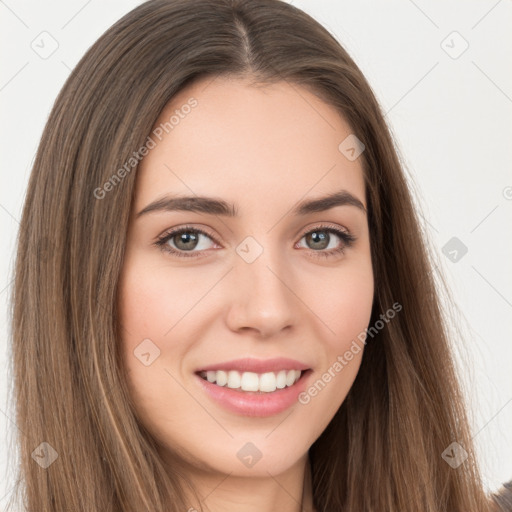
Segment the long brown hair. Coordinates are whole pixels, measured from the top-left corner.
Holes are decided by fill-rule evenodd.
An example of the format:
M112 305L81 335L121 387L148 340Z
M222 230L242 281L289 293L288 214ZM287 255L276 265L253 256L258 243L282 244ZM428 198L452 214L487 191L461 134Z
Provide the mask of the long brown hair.
M314 503L317 511L400 511L435 512L490 511L491 500L483 490L444 317L433 272L434 266L399 157L382 112L365 77L340 44L325 28L298 8L278 0L151 0L134 9L111 27L85 54L69 77L56 100L43 133L30 178L20 227L13 294L13 370L19 464L16 492L29 512L83 511L126 512L187 510L180 467L167 467L159 457L156 443L136 418L126 383L126 372L120 363L117 293L137 167L126 170L104 198L95 194L145 143L161 110L178 92L199 78L229 75L252 80L255 85L284 81L309 90L339 111L365 146L363 161L375 287L371 325L396 301L404 310L367 342L359 373L347 397L329 425L310 449ZM467 452L467 458L455 469L442 454L455 442Z

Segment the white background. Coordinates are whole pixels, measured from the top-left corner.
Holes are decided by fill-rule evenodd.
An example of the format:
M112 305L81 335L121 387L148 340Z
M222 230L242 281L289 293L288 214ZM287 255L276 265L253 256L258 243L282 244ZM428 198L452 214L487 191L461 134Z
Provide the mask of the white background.
M384 2L329 0L293 0L292 4L306 11L335 35L365 74L385 112L407 169L442 271L449 284L464 331L464 341L454 338L453 343L466 347L471 359L461 364L461 376L471 405L472 427L485 484L490 491L498 488L500 483L512 479L512 303L512 175L511 171L512 121L512 0L458 1L395 0ZM0 260L0 509L12 485L13 454L7 445L9 429L15 429L14 409L7 393L10 352L8 298L11 289L14 248L26 186L41 133L54 100L72 68L96 39L123 15L140 3L132 0L75 0L46 2L7 0L0 2L1 65L0 69L1 149L0 225L1 229ZM450 238L457 237L469 250L458 262L451 261L441 251ZM32 48L44 38L47 50L53 44L44 30L59 44L55 52L44 60Z

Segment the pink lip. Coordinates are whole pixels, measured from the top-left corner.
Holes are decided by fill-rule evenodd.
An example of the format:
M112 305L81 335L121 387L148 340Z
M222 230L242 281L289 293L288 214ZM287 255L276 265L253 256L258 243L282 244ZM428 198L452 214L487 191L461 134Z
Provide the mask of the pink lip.
M229 388L225 386L222 387L208 381L197 375L199 383L207 394L215 401L223 407L231 412L245 416L260 417L268 417L282 412L298 402L298 395L303 392L308 384L312 370L306 370L301 376L297 382L292 386L283 388L269 393L261 392L246 392Z
M281 370L306 370L310 368L308 365L292 359L286 358L277 358L265 360L261 360L252 358L244 358L242 359L232 360L199 368L196 373L203 371L212 371L223 370L227 371L232 370L236 370L240 372L251 372L258 373L273 372Z

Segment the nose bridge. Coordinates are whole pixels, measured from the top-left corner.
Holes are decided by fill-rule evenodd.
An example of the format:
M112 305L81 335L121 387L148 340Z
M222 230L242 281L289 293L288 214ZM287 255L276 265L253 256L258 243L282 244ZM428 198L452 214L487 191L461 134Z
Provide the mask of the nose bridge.
M236 248L236 252L238 256L236 264L240 279L247 282L253 289L254 291L258 290L263 293L268 292L276 292L283 293L282 287L286 288L283 283L284 275L279 280L278 275L286 273L285 256L282 252L284 248L280 247L278 243L272 243L272 235L268 234L265 237L260 234L257 239L253 236L247 236Z
M293 322L294 299L287 282L290 278L282 252L283 248L275 244L271 247L270 240L273 236L267 235L261 243L252 236L248 236L236 247L235 270L234 274L236 290L232 306L236 311L235 315L237 328L250 327L268 333L280 330Z

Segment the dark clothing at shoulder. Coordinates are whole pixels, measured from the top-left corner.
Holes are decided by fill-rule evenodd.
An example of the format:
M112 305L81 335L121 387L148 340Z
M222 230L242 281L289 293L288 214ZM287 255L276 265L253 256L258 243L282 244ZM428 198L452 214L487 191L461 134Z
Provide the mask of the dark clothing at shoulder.
M494 512L512 512L512 480L503 484L503 485L497 492L492 494L491 497L494 502L497 506Z

